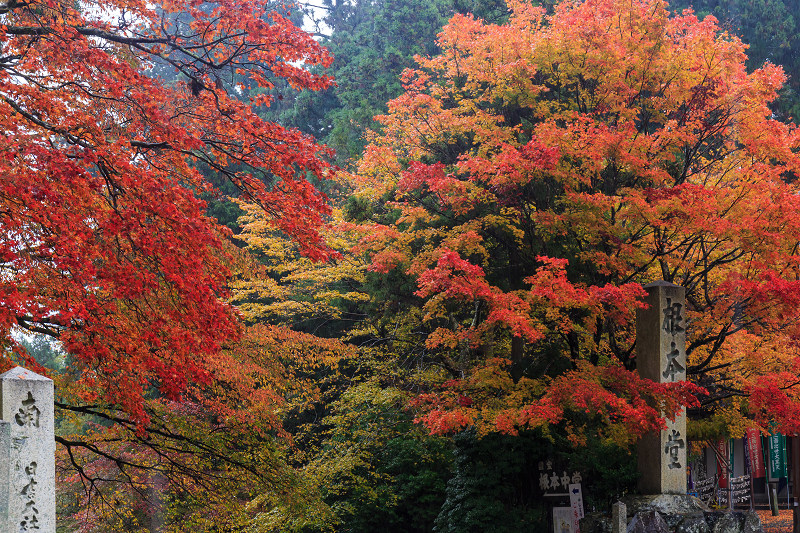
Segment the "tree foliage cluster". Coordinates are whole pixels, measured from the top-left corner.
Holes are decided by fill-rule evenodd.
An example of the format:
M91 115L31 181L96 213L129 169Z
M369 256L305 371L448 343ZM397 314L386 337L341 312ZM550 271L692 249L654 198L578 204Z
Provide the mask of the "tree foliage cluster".
M739 1L725 2L702 0L698 2L677 1L670 4L673 10L691 8L701 17L710 14L716 17L724 30L741 37L748 46L746 63L751 70L767 62L782 66L785 72L790 75L772 108L782 120L797 122L800 117L800 77L796 73L800 72L800 40L798 40L798 24L797 5L791 2L769 1L743 2Z
M748 424L794 431L797 396L794 314L796 293L796 216L797 133L773 112L785 75L773 64L747 65L744 45L710 18L671 14L666 4L591 2L539 11L523 3L513 5L508 23L492 24L470 16L455 16L438 37L440 54L416 59L419 67L404 72L404 93L390 103L355 170L338 177L352 191L335 217L335 241L342 258L325 266L286 257L285 240L258 227L257 217L248 218L242 237L256 253L281 250L271 265L269 302L245 302L260 319L289 321L378 349L408 374L403 377L418 419L437 435L468 428L511 434L541 431L590 448L628 444L645 430L660 426L659 410L674 408L676 398L690 405L695 436L733 434ZM643 283L663 278L688 287L691 328L689 349L691 386L682 391L659 388L636 378L632 324ZM440 528L467 526L448 515L448 504L465 513L474 504L481 519L503 515L502 505L452 500L463 492L457 459L438 523ZM247 282L239 295L247 299Z
M753 4L697 4L696 14L658 0L595 0L558 4L324 0L321 44L295 26L299 20L282 6L259 0L76 3L57 0L9 1L0 5L0 171L2 368L21 362L52 376L57 384L62 531L448 531L544 529L548 517L537 488L537 463L548 458L584 473L587 504L601 506L633 487L631 443L687 404L696 437L736 432L747 426L797 432L800 238L796 185L800 136L791 123L797 82L790 77L796 46L791 10L776 0L772 32ZM687 287L689 384L659 385L637 377L633 320L647 282L662 278Z

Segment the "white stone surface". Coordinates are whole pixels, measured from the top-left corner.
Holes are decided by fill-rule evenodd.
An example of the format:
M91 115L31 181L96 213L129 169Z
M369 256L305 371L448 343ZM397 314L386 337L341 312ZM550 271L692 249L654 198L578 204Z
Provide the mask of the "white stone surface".
M5 533L55 533L55 452L53 404L54 398L54 389L52 380L17 366L0 376L0 419L9 423L10 429L8 500L8 525Z
M9 478L10 452L10 423L0 419L0 533L6 533L9 528L5 527L8 523L8 501L10 482Z

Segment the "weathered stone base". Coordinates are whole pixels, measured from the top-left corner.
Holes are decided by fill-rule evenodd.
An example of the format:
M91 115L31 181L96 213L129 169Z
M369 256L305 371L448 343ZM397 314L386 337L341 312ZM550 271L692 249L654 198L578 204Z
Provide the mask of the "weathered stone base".
M754 511L712 511L696 498L686 495L659 495L657 496L636 496L623 499L627 509L627 533L763 533L759 517ZM589 513L580 523L580 533L614 533L611 513Z

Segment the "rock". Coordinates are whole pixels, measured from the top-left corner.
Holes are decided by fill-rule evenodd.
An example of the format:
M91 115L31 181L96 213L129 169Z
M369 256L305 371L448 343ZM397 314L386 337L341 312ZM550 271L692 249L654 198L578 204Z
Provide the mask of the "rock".
M705 515L701 513L694 513L696 514L684 515L675 528L675 533L710 533L711 530L705 519Z
M635 514L643 510L654 510L663 515L674 514L692 514L700 512L709 511L709 508L700 500L695 496L685 495L662 495L640 496L631 496L627 497L623 500L627 507L628 515Z
M746 515L742 531L742 533L763 533L763 529L758 514L750 510Z
M627 529L627 533L670 533L669 527L662 517L659 512L651 510L649 511L643 511L635 514L633 518L628 525Z
M627 497L622 501L626 504L628 517L633 516L627 526L626 533L764 533L759 518L755 512L747 511L709 510L702 502L690 496L670 495L660 496L639 496ZM612 533L614 529L612 525L613 519L611 513L590 513L580 522L580 533ZM617 505L618 529L622 523L621 515L622 505Z
M744 520L743 512L724 512L719 515L713 526L712 533L741 533Z

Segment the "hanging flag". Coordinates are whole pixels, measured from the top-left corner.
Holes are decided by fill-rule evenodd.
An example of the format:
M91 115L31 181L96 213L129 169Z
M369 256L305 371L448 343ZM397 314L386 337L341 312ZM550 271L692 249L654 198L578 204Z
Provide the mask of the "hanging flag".
M729 469L728 471L729 475L729 479L735 477L735 471L734 467L735 463L735 439L729 439L728 443L729 461Z
M714 447L716 451L715 455L717 467L717 471L719 482L719 488L728 488L728 465L725 464L725 460L728 459L728 444L726 440L719 440L714 443Z
M748 429L746 433L746 439L747 455L749 459L750 469L750 473L753 479L758 478L762 478L766 476L766 474L761 445L761 435L759 430L755 429Z
M769 464L770 478L777 479L787 477L787 464L785 448L785 436L779 433L768 436Z

